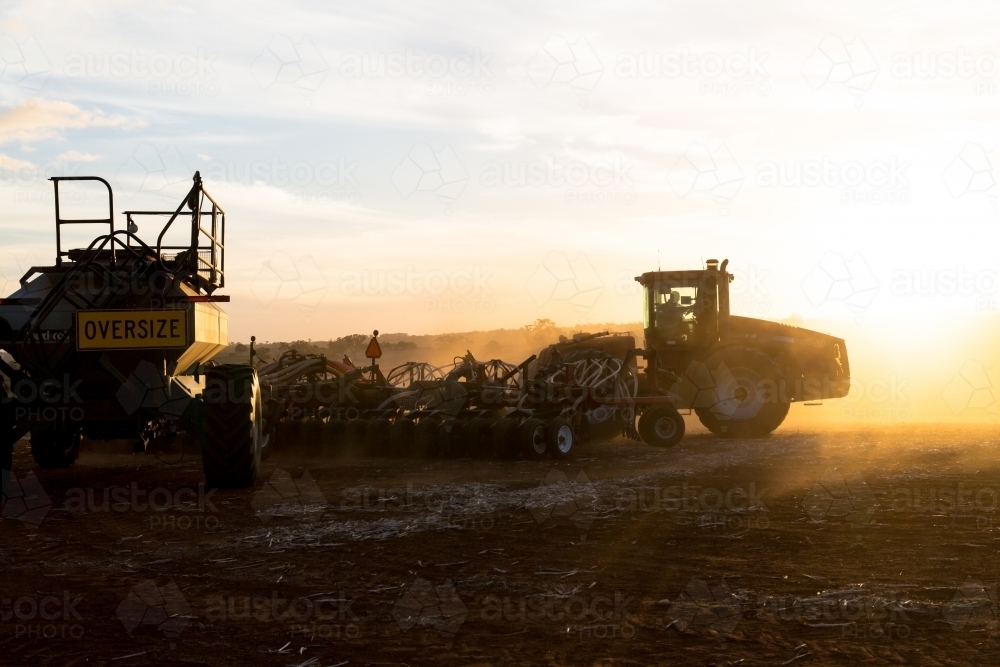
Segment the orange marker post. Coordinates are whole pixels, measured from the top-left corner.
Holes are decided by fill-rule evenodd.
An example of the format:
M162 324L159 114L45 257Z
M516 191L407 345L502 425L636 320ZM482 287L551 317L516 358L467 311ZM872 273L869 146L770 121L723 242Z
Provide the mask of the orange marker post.
M378 331L374 329L373 336L365 352L366 357L372 360L372 382L374 385L379 374L376 360L382 356L382 351L377 339Z

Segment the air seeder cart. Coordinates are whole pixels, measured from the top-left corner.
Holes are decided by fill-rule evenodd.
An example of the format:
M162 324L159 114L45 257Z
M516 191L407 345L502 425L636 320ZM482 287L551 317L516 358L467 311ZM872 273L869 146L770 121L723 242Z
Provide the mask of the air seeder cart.
M255 481L264 442L263 399L256 373L251 366L213 365L209 361L228 345L228 317L218 304L229 299L215 293L225 285L225 211L205 190L197 172L190 190L174 211L126 211L126 229L115 228L112 187L97 177L54 177L56 230L56 253L54 265L30 267L13 293L0 300L0 348L10 355L0 362L3 420L0 435L0 467L10 470L13 445L30 431L31 452L42 469L70 466L77 457L82 436L98 439L129 438L148 446L186 431L201 440L207 484L222 487L247 486ZM70 220L61 216L60 185L72 181L90 181L107 188L107 218ZM97 225L106 229L85 248L64 249L63 232L76 225ZM168 245L166 238L181 235L185 241Z

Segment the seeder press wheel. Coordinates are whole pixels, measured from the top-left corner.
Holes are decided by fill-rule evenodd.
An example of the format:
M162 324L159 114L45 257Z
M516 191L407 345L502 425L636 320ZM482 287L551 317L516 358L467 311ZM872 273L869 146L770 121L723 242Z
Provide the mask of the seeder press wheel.
M512 460L522 454L531 461L549 457L560 459L570 456L577 443L577 434L569 420L558 417L552 419L503 417L492 421L486 416L458 417L431 416L340 420L332 419L325 422L312 418L302 421L287 420L277 424L276 450L285 453L297 453L307 457L320 456L326 458L348 457L401 458L463 458Z

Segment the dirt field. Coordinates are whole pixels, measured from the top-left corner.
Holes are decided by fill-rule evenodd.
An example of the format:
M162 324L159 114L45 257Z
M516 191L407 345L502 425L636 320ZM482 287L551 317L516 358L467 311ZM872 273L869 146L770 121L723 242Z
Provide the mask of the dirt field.
M0 529L2 612L0 663L12 665L619 665L977 664L998 656L997 597L1000 487L997 427L912 426L821 431L791 421L767 440L723 441L697 428L674 450L660 451L627 441L592 445L567 462L267 460L257 488L234 492L199 492L200 459L190 454L174 465L147 455L83 453L77 467L62 471L35 471L23 442L15 454L14 474L26 494L8 499Z

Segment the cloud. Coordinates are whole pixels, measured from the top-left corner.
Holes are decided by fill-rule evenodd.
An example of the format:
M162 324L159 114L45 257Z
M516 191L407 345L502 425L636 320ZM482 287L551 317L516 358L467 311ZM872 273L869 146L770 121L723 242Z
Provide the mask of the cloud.
M21 169L34 169L35 166L32 162L23 160L0 153L0 170L5 171L13 171Z
M60 154L56 157L56 161L90 162L101 160L101 156L99 156L84 152L79 152L74 150L70 150Z
M0 112L0 144L12 141L34 141L61 137L63 131L70 129L82 129L94 127L120 127L128 129L145 125L140 121L131 121L119 114L107 115L100 110L86 111L69 102L37 98L33 98L13 108Z

